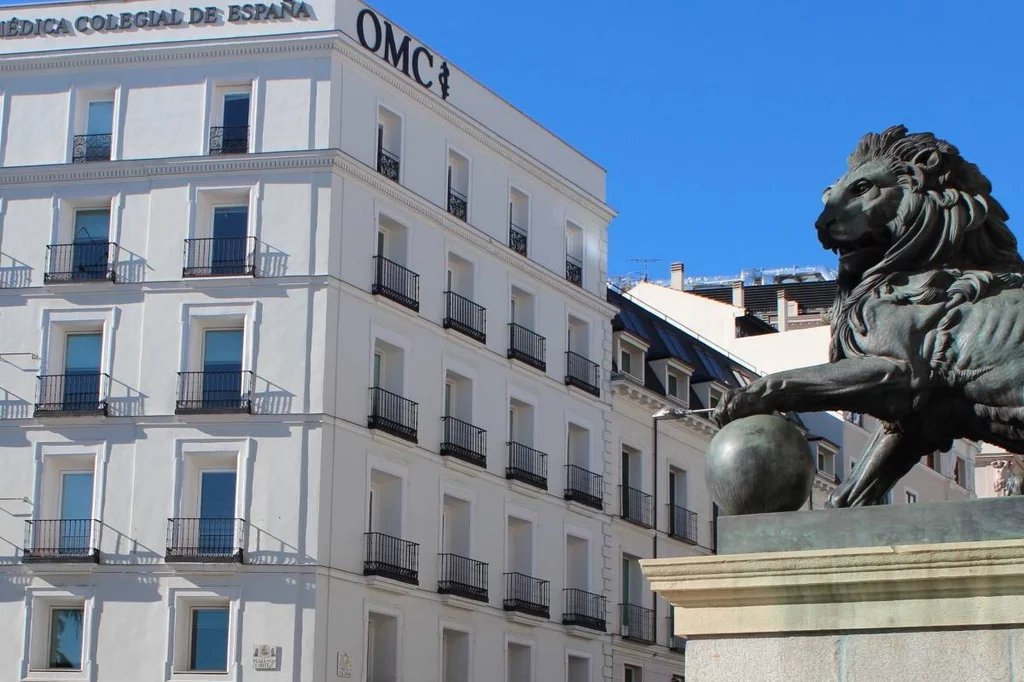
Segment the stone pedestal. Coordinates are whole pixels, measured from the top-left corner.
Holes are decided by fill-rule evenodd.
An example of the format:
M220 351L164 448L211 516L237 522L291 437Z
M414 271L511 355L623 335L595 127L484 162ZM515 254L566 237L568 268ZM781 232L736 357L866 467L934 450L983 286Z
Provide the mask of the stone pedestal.
M757 536L772 550L701 557L646 560L642 564L653 589L674 605L676 634L686 638L686 682L945 682L1024 682L1024 539L1007 539L1009 532L999 517L988 522L960 524L960 532L949 525L932 534L954 540L993 533L998 539L788 550L791 543L835 545L844 528L855 530L861 544L870 544L871 526L862 528L848 521L869 511L880 538L898 535L903 514L917 521L923 509L904 512L905 506L865 510L839 510L758 517L737 517L731 540L721 536L721 546L751 549ZM932 504L937 525L968 503ZM994 513L1012 518L1024 500L980 510L983 516ZM970 506L957 517L974 514L979 508ZM787 532L787 518L801 531ZM719 535L728 535L730 523L724 522ZM1016 526L1016 535L1024 538L1024 526Z

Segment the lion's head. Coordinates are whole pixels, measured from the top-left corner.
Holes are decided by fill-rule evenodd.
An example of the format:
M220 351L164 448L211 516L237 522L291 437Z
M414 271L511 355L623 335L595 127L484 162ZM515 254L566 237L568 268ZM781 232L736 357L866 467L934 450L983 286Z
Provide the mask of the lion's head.
M848 160L848 171L822 194L825 206L815 224L822 246L840 255L837 297L831 316L833 325L832 360L851 352L849 317L856 302L893 274L943 270L984 271L995 273L1024 273L1024 264L1018 252L1016 239L1006 226L1007 213L991 195L991 184L975 165L963 159L955 147L929 133L908 134L905 126L895 126L880 134L865 134Z

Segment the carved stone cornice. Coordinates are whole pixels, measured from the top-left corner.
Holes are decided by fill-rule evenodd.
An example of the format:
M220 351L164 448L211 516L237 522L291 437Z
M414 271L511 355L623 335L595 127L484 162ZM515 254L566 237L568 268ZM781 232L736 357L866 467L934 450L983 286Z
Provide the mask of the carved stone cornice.
M650 409L652 413L666 406L679 407L676 403L671 403L661 396L627 378L616 378L611 381L613 398L617 396L624 398L646 409ZM708 421L693 415L689 415L681 418L670 420L676 424L682 426L690 432L702 438L710 438L720 430L715 425Z

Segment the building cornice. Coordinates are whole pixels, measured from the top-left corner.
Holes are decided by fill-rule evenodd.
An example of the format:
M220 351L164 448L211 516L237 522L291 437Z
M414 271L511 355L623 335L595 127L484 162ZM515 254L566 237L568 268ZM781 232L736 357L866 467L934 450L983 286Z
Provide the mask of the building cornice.
M602 201L568 180L520 148L508 143L482 124L449 104L401 79L383 67L380 61L355 48L339 30L319 33L171 43L155 43L116 47L102 47L85 50L35 53L23 55L5 55L0 62L0 74L29 73L44 70L108 68L188 60L208 61L216 59L302 53L340 54L416 102L479 143L602 220L605 227L616 215L615 211Z
M613 406L615 398L620 397L628 400L638 406L653 412L665 407L678 407L677 403L667 401L664 397L653 392L630 379L623 378L612 381L611 386L613 397ZM687 415L677 419L670 420L675 424L681 426L691 433L705 439L712 437L719 429L710 422L694 415Z

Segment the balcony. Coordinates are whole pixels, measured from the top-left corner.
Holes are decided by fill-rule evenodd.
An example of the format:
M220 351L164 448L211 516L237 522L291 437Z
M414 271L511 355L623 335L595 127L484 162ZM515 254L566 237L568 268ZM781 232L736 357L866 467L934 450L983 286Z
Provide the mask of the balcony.
M399 182L400 170L400 160L397 154L392 153L381 146L378 150L377 167L377 172L395 182Z
M620 605L620 634L622 638L645 644L655 644L655 631L654 610L632 604L624 603Z
M46 269L44 273L44 283L86 282L91 281L115 281L115 264L119 246L112 242L80 242L65 244L47 245Z
M503 602L503 610L519 612L545 619L549 618L550 604L550 583L518 572L504 573L505 581L505 596Z
M546 371L545 350L546 341L544 337L516 323L509 323L509 346L506 357L518 360L543 372Z
M449 553L438 554L439 568L438 593L458 596L483 602L488 602L488 578L489 568L488 564L465 557Z
M653 505L652 496L641 491L624 485L620 485L621 517L626 520L646 528L653 528Z
M510 221L509 226L509 240L508 244L511 249L523 256L527 256L528 238L528 232L523 228Z
M418 423L418 404L393 393L377 387L370 388L371 410L368 420L368 428L377 429L413 443L417 443Z
M565 384L577 388L597 397L600 397L600 368L598 364L572 351L566 351L566 369Z
M547 487L547 455L517 442L508 442L508 460L506 470L506 478L510 480L516 480L546 491Z
M172 562L232 562L243 563L243 542L245 535L245 520L236 518L168 518L165 561Z
M175 409L176 414L250 413L252 406L253 372L249 371L220 371L200 372L179 372L178 391Z
M467 218L468 197L464 194L449 186L448 191L448 196L447 211L452 215L466 222Z
M90 562L99 563L98 539L99 523L93 519L65 519L43 520L26 520L23 554L23 562Z
M183 278L199 277L255 276L256 270L255 262L258 249L258 241L254 236L240 237L185 239Z
M74 373L55 375L38 375L38 395L34 411L35 416L58 415L107 415L107 405L106 398L108 391L109 376L104 373Z
M698 514L678 505L673 504L669 504L669 517L670 527L669 534L675 538L691 544L698 544Z
M598 510L603 510L603 477L576 465L566 465L565 470L566 478L564 496L566 500L575 501Z
M582 261L572 256L567 256L566 261L566 265L565 276L566 280L575 285L581 287L583 286L583 268Z
M444 438L440 446L440 455L445 456L450 456L474 465L486 468L486 431L471 424L451 416L442 417Z
M89 134L87 135L74 135L73 144L72 163L78 163L104 161L109 161L111 157L112 134Z
M249 126L223 126L219 127L210 127L209 154L214 155L247 154L248 148Z
M419 544L381 533L375 532L369 532L365 534L366 540L366 554L364 564L364 576L380 576L411 584L418 585L418 562Z
M419 312L419 275L397 263L379 255L374 257L374 269L375 275L371 293L382 296L414 311Z
M606 600L604 596L587 592L582 590L569 588L564 590L564 599L563 624L584 627L602 632L606 632L606 613L607 609Z
M442 327L452 329L482 343L486 343L486 309L467 298L450 291L445 291L445 297L446 303L445 316L442 322Z

